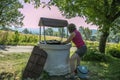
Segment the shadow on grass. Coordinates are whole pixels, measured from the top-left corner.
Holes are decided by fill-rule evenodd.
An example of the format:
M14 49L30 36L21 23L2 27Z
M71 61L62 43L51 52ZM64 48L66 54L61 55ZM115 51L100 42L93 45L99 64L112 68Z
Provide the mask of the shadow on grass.
M25 79L26 78L22 78L22 80L66 80L63 74L63 76L51 76L45 71L43 71L40 77L36 78L29 78L29 77ZM22 74L22 76L23 76L23 75Z
M112 57L111 61L108 67L108 71L106 75L110 80L120 80L120 59L114 58Z
M87 62L83 65L87 65L90 71L89 73L90 79L88 80L120 80L120 59L115 58L111 57L109 57L109 59L107 63L105 62L94 62L96 61L92 62Z
M103 62L93 61L86 61L83 63L81 64L87 66L89 71L88 76L89 76L89 80L104 80L105 79L105 75L107 70L107 66L104 65L108 65L107 64Z
M4 72L0 73L0 80L10 80L15 78L13 76L15 75L12 73L7 72Z
M8 51L7 50L7 48L10 48L5 45L0 45L0 50Z

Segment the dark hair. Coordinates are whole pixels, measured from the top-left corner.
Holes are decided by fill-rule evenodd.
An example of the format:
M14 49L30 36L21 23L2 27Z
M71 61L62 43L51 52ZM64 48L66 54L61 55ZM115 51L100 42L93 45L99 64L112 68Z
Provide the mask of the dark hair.
M75 24L72 23L67 26L69 27L67 27L69 32L72 33L75 29L76 31L76 27Z

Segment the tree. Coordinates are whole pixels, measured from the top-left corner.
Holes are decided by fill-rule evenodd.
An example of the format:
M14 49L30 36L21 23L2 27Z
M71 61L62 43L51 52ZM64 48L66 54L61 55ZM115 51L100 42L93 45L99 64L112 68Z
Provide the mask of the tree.
M14 38L14 42L17 44L19 41L19 35L20 35L18 31L15 31L14 34L15 34Z
M59 37L65 37L66 36L64 28L60 28L58 29L59 35Z
M117 32L113 33L115 32L111 32L108 38L108 42L112 42L119 43L120 41L120 32L115 33Z
M118 33L115 35L116 39L116 43L119 43L120 41L120 33Z
M102 33L100 37L99 47L99 51L102 53L105 53L106 41L108 37L111 30L115 30L115 28L120 28L120 26L116 25L115 26L115 22L120 16L120 1L118 0L52 0L52 4L56 5L62 12L62 14L68 18L71 18L76 16L85 17L87 23L91 23L96 25L99 26L99 29L101 32Z
M59 37L59 32L55 31L53 32L53 36L55 36Z
M120 1L118 0L50 0L51 2L51 3L49 2L47 6L52 4L53 5L57 6L61 11L62 14L68 18L71 18L77 16L86 18L86 22L89 23L95 24L95 25L99 26L99 31L100 29L101 33L99 44L99 50L101 53L105 53L106 41L108 37L111 30L115 30L115 28L120 28L120 26L116 25L115 22L120 16ZM35 0L36 3L39 4L40 0ZM31 0L26 0L24 1L28 2Z
M92 35L92 30L90 30L87 26L85 29L88 41L89 39L90 41L90 39Z
M22 7L21 3L17 0L0 0L0 27L11 26L21 26L23 24L22 21L24 17L23 16L20 12L19 9L22 8Z
M41 3L41 0L24 0L25 3L30 3L34 4L36 8L40 6L41 5L40 1ZM46 4L46 6L47 6L47 5ZM48 5L48 7L49 7L49 6Z
M0 29L1 30L5 30L6 31L11 30L9 27L5 26L1 26Z
M26 27L22 32L26 34L27 34L31 33Z
M85 38L86 40L84 33L85 32L83 26L81 26L80 25L79 30L84 40Z
M81 26L79 27L79 31L82 32L80 33L84 35L82 35L86 40L90 40L90 39L92 35L92 31L87 27L85 28Z
M51 36L53 36L53 29L52 28L48 28L45 30L45 34Z

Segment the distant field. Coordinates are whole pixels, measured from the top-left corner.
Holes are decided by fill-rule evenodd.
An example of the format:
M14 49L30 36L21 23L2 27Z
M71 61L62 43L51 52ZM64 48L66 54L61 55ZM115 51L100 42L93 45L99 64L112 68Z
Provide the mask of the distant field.
M0 40L0 44L11 45L36 45L39 41L40 38L39 35L28 34L18 33L19 32L6 31L0 30L0 36L1 36ZM61 38L60 37L50 36L45 36L45 39L48 40L57 40L61 41ZM44 36L42 34L41 39L42 40L44 40ZM66 38L62 39L65 40L65 39Z

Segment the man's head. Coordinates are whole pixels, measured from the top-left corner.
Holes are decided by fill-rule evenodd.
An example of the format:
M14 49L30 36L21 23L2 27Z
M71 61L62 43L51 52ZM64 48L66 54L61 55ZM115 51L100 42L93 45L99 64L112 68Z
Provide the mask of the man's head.
M76 28L75 24L71 23L72 24L69 24L67 28L68 28L69 33L73 33L72 32L77 29Z

